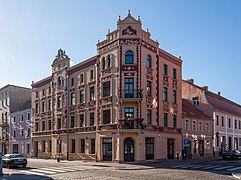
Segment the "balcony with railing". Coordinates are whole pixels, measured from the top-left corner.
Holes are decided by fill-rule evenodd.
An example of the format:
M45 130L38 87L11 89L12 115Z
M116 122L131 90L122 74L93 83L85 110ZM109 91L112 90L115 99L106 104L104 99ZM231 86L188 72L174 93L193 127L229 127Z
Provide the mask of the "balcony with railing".
M119 119L118 125L118 129L123 130L134 130L132 129L138 130L142 130L143 128L143 123L142 123L144 119L142 118L121 118L123 119Z
M121 101L138 101L142 100L143 96L142 91L144 90L140 89L120 89L119 92L119 97Z

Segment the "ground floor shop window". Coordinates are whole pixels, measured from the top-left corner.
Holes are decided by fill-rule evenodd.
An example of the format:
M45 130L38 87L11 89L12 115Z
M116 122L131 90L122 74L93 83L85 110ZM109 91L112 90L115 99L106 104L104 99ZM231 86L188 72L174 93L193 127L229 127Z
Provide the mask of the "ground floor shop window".
M13 153L19 153L18 150L18 144L13 144Z
M45 147L46 149L45 142L45 141L42 141L42 152L45 152Z
M52 151L52 142L53 141L49 140L49 147L48 152L51 153Z
M91 139L91 154L95 154L95 139Z
M71 153L75 153L75 139L72 139L72 141L71 146L72 144L71 149Z
M145 139L146 149L146 160L153 159L154 159L154 138L150 138L146 137Z
M31 153L30 152L30 144L27 144L27 154Z

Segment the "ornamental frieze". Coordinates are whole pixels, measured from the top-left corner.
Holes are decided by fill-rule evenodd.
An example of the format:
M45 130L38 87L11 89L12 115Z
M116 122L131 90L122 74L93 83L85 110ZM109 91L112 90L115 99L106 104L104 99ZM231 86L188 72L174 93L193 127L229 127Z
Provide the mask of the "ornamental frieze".
M101 76L106 76L111 74L111 68L106 69L101 71Z
M129 35L130 36L138 34L137 33L136 29L135 29L130 26L127 27L127 28L122 31L122 35Z
M136 74L134 73L124 73L124 76L134 76Z
M107 75L109 76L102 77L101 80L101 81L105 81L111 79L111 75Z
M121 71L137 71L138 69L137 65L132 66L128 65L121 65Z
M82 103L78 104L78 109L84 109L85 107L85 103Z
M181 62L179 62L179 61L175 59L170 56L167 55L161 51L159 51L159 56L160 56L165 59L179 66L181 66Z
M154 52L157 52L157 48L142 40L141 43L141 45L150 50Z
M109 124L107 125L99 125L98 128L100 130L110 130L117 129L117 124Z
M140 44L140 40L136 38L132 38L134 39L120 39L120 45L136 45Z
M105 105L111 103L112 103L112 96L108 96L110 97L107 97L100 99L100 105Z
M118 46L118 40L116 40L112 42L103 46L100 48L99 49L99 54L104 52L108 50L113 48L114 47Z
M153 77L148 75L146 75L146 78L150 80L153 80Z
M88 83L89 87L91 85L95 85L96 81L94 80Z
M95 101L90 101L89 100L88 105L90 108L95 106L96 105L96 101L94 100Z

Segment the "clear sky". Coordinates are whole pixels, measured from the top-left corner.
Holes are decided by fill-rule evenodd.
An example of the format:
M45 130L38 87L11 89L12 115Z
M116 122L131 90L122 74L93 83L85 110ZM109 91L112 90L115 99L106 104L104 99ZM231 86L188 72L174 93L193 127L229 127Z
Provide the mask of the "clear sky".
M224 1L214 0L211 1L207 0L158 0L154 1L138 0L123 0L119 1L109 0L70 0L0 0L0 87L10 84L31 87L31 81L37 81L51 75L51 64L60 47L69 55L74 65L96 54L96 41L104 39L108 29L112 31L116 29L117 20L119 15L123 18L127 15L128 10L130 8L132 16L136 18L140 15L141 17L143 29L148 29L151 34L151 39L158 40L161 48L176 56L181 55L183 60L183 79L193 78L196 84L203 86L207 85L211 91L216 92L220 91L223 96L241 104L241 25L241 0Z

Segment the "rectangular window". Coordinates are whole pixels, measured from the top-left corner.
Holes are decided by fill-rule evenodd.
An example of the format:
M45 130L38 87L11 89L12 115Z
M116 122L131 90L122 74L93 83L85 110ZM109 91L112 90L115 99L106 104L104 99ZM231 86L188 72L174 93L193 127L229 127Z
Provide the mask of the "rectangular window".
M110 124L110 110L103 110L103 115L102 120L103 118L103 124Z
M21 114L21 121L24 121L24 114Z
M219 115L216 115L216 125L219 126Z
M74 78L71 78L71 86L74 86Z
M51 95L51 87L48 88L49 95Z
M94 71L92 69L90 72L90 80L93 80L94 78Z
M80 83L83 83L84 82L84 78L82 73L80 76Z
M167 77L168 73L168 65L164 64L164 75L166 75Z
M185 120L185 130L189 130L189 120Z
M235 119L235 129L237 129L237 119Z
M132 107L126 107L124 108L125 118L134 118L134 108Z
M166 113L164 113L164 127L168 127L168 114Z
M169 88L165 87L163 89L163 101L168 101L168 89Z
M239 129L241 129L241 121L239 119Z
M110 95L110 81L108 82L103 83L103 97L111 96Z
M222 116L222 127L224 127L224 116Z
M91 139L91 152L89 153L94 154L95 154L95 139Z
M16 130L13 130L13 137L16 137Z
M145 137L147 138L145 138L145 142L146 148L145 147L146 150L146 160L153 159L154 159L154 138Z
M42 131L45 131L45 121L42 121Z
M71 153L75 153L75 139L72 139L71 148Z
M94 101L95 100L94 87L90 87L90 101Z
M206 123L206 132L209 132L210 131L209 124L210 123Z
M39 96L38 91L36 91L36 100Z
M173 115L173 127L176 128L177 126L177 116L175 115Z
M30 144L27 144L27 154L31 153L30 152Z
M24 129L21 129L21 135L23 138L24 134Z
M84 114L80 114L80 127L84 127Z
M30 113L28 111L27 116L27 120L30 120Z
M45 96L45 89L42 89L42 96Z
M80 153L85 153L85 139L81 139L80 145L81 145L80 149Z
M42 104L42 112L45 112L45 101L43 101Z
M61 129L61 118L58 118L57 121L57 129Z
M147 81L147 96L151 97L152 95L152 82L151 81Z
M134 78L125 78L124 92L125 96L123 97L128 98L134 98Z
M202 131L202 122L199 122L199 131Z
M52 109L52 102L50 98L48 101L48 111L51 111Z
M28 128L27 131L27 136L29 139L30 135L30 128Z
M52 120L48 120L48 130L51 130L51 123L52 125L51 121Z
M57 99L57 108L61 108L62 106L62 100L61 96L58 96Z
M70 103L71 105L75 105L75 92L71 92L70 97L71 95L70 99Z
M149 110L148 108L147 113L147 124L152 124L152 110Z
M89 116L90 114L90 126L94 126L94 113L90 113Z
M192 130L195 131L196 131L196 121L193 121L192 124Z
M85 97L84 90L81 90L80 93L80 103L84 103L85 101Z
M174 67L173 69L173 78L176 79L177 77L177 71Z
M231 118L228 118L228 127L231 128Z
M16 116L13 116L13 120L15 124L16 122Z
M37 115L39 112L39 107L38 103L35 104L35 109Z
M176 90L173 90L172 97L172 103L176 104Z
M35 124L35 131L38 132L39 128L38 123L37 121Z
M71 121L70 128L74 128L75 126L75 117L73 116L71 116Z

